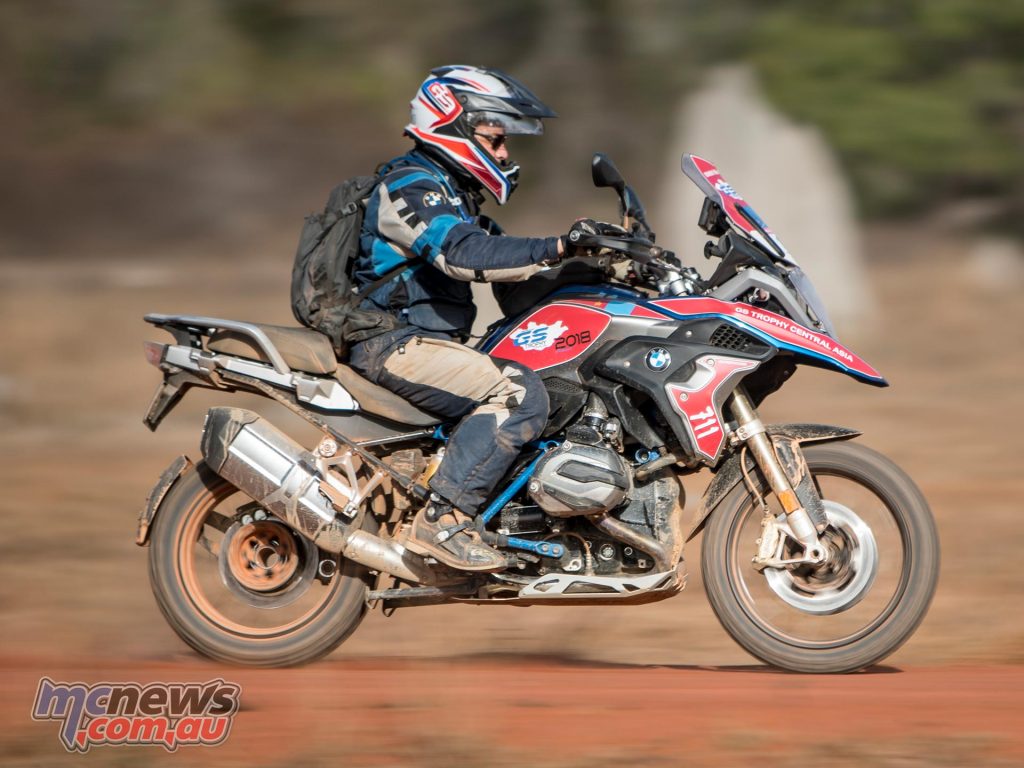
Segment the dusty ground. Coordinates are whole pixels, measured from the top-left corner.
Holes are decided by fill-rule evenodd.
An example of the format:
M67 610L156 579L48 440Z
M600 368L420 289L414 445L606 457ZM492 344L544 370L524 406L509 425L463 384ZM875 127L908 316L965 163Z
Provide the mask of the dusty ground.
M1024 758L1024 737L1020 733L1022 667L968 666L899 669L887 666L854 676L803 677L750 666L630 665L534 656L472 657L459 660L418 658L333 659L299 670L226 670L190 659L151 661L5 659L5 687L0 699L6 722L23 719L36 688L41 667L60 680L208 680L222 675L242 686L242 708L224 745L211 749L182 749L171 758L160 748L95 748L84 758L67 756L56 741L56 723L33 723L6 738L0 756L13 765L49 765L58 760L87 760L113 765L164 763L290 766L494 766L731 765L765 760L774 765L1015 765Z
M157 334L140 320L144 311L186 312L288 323L287 284L291 235L243 254L167 253L163 262L71 257L36 264L8 256L0 260L0 487L3 630L0 760L12 765L50 765L61 757L54 726L29 721L31 697L41 674L67 680L206 680L220 675L243 684L243 708L227 746L174 756L195 763L433 765L726 764L769 756L779 763L1014 764L1024 759L1024 622L1018 605L1024 586L1019 563L1021 388L1023 307L1018 290L981 289L968 277L962 246L942 238L877 231L868 239L882 308L869 333L845 339L893 382L889 390L876 390L830 373L804 370L763 408L765 419L813 421L861 427L866 443L889 454L917 480L932 504L942 537L944 566L938 594L924 626L874 674L822 679L769 673L758 667L721 631L707 605L695 567L700 541L688 551L692 579L685 593L664 603L634 608L427 608L371 615L352 639L325 662L302 670L258 672L218 667L200 661L167 629L148 592L144 552L133 545L134 518L158 473L179 453L197 454L198 430L212 395L191 395L154 436L139 421L159 377L141 358L141 341ZM110 750L91 753L87 761L131 766L160 754ZM691 510L702 488L689 484Z

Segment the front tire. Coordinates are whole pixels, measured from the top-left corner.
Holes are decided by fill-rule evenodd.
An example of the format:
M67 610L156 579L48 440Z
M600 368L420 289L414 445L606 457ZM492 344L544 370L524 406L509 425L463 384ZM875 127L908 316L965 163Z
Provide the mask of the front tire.
M936 586L939 569L939 546L935 524L925 498L910 478L885 456L857 444L845 442L805 446L803 453L832 523L825 533L837 542L847 561L821 571L775 571L770 580L750 562L756 552L762 511L744 482L738 485L727 495L708 523L702 549L702 571L708 598L723 627L745 650L771 665L794 671L816 673L844 673L863 669L889 656L911 636L926 614ZM751 479L766 493L764 481L756 473ZM870 578L855 571L867 569L873 563ZM843 602L843 589L850 590L849 599ZM866 558L859 548L869 550Z
M305 664L327 655L356 629L366 612L367 568L318 549L278 521L263 514L252 500L201 462L182 476L162 503L151 534L149 561L150 582L159 607L174 631L196 651L215 660L252 666L273 667ZM326 560L334 564L321 567Z

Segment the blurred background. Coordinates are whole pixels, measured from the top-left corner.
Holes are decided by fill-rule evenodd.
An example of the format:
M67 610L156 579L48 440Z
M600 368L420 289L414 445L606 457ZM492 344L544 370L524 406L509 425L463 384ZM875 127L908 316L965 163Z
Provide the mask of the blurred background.
M0 51L4 179L0 221L7 251L55 256L67 250L152 253L155 247L214 236L238 238L286 226L320 203L324 188L350 172L366 171L398 148L411 93L429 69L441 63L484 63L513 72L560 111L546 139L515 146L527 172L510 214L525 221L548 209L559 230L590 192L585 163L595 147L611 151L638 188L649 190L675 168L668 157L685 97L705 91L723 66L741 67L753 79L752 93L782 118L819 131L853 192L857 216L874 222L956 208L956 224L1011 234L1024 234L1024 104L1022 100L1024 10L1019 4L985 0L831 2L666 2L502 0L488 3L436 1L426 13L419 3L396 1L375 4L298 0L184 0L166 4L41 0L5 3L0 11ZM743 115L708 111L700 118L725 130Z
M160 617L148 589L144 551L133 546L135 517L159 473L180 452L196 457L203 413L218 400L193 393L153 436L140 423L159 375L143 362L141 341L162 335L141 322L144 312L193 313L292 325L287 284L299 226L335 183L405 151L409 99L432 66L454 63L497 66L522 80L559 113L542 138L515 140L510 149L523 168L520 188L507 206L488 210L514 235L562 234L577 216L615 220L615 196L590 186L591 153L608 152L646 203L660 242L708 274L696 221L700 202L678 170L682 151L705 155L751 201L821 288L846 342L890 378L892 388L879 391L821 371L804 370L762 409L771 421L815 421L863 428L865 442L895 458L925 490L939 522L944 561L939 593L926 623L891 663L933 667L1024 663L1024 624L1016 603L1024 587L1019 567L1020 452L1024 245L1024 4L996 0L750 0L545 0L333 2L326 0L179 0L173 4L107 0L35 0L0 4L0 380L0 508L9 533L0 542L0 600L5 616L4 664L45 672L59 658L72 669L94 669L106 659L195 660ZM489 654L621 664L727 665L752 663L718 627L694 572L686 593L665 603L635 608L512 611L450 607L401 611L391 620L374 613L332 659L409 656L455 660ZM35 736L0 739L0 759L35 764ZM22 718L32 691L2 703ZM690 513L709 479L688 484ZM686 553L694 571L700 539ZM855 764L879 755L854 752Z

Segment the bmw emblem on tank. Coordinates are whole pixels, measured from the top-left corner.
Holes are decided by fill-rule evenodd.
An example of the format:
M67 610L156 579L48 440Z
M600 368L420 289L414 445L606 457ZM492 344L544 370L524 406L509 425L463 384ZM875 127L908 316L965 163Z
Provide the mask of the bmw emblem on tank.
M671 357L669 353L665 348L657 347L650 350L646 356L646 363L649 368L656 371L661 371L668 367L671 362Z

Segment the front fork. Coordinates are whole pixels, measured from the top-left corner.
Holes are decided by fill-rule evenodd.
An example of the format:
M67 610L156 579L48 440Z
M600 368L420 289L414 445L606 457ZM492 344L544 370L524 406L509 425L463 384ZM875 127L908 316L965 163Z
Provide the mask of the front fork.
M742 388L737 388L732 395L730 405L732 414L738 426L734 433L735 439L749 449L767 481L771 490L779 501L786 515L786 522L783 527L778 524L764 505L765 519L758 554L754 559L755 567L783 567L803 563L822 563L828 556L828 550L819 538L818 531L811 517L798 497L773 445L748 396ZM796 559L781 560L783 537L791 537L804 548L803 556Z

